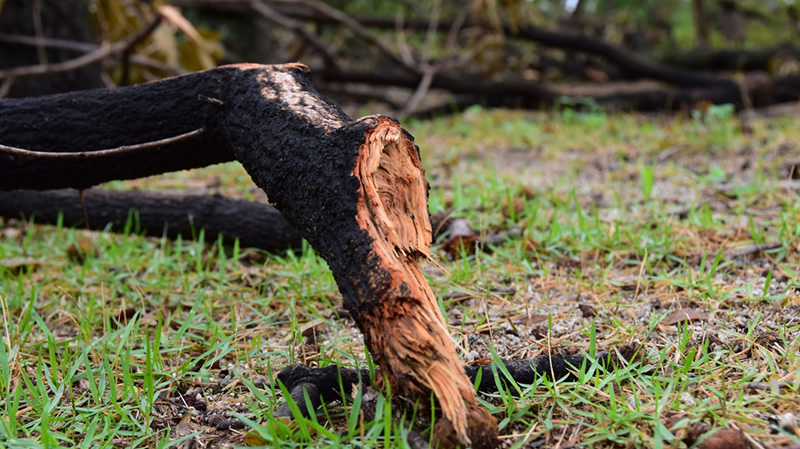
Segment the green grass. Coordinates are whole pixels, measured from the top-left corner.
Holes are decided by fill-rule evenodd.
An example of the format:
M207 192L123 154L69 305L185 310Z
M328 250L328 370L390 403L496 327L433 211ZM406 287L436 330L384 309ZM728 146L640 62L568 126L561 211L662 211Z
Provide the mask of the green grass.
M770 423L782 414L796 411L796 390L772 388L771 381L797 382L800 372L800 181L788 179L787 162L800 163L800 140L793 117L753 122L751 135L744 135L729 110L719 108L691 118L657 118L629 115L579 114L567 109L551 114L473 109L461 115L403 124L417 139L431 186L431 211L451 208L481 234L506 233L511 237L490 252L445 253L441 241L433 247L440 266L426 264L425 269L435 293L470 292L473 299L440 301L464 362L613 348L628 343L642 344L645 358L608 374L589 362L577 383L544 380L479 397L500 422L502 438L515 448L545 438L547 447L685 447L687 431L704 421L712 430L735 425L765 447L800 442L800 437ZM353 321L336 319L341 299L325 263L310 249L280 255L211 243L121 235L11 221L0 228L0 292L3 320L0 354L0 447L171 447L193 438L212 448L222 445L404 447L410 422L425 430L431 423L430 411L408 407L403 416L399 401L380 395L375 422L360 420L358 394L352 403L330 405L310 419L278 420L270 415L282 402L281 386L268 382L282 367L295 363L363 367L371 365ZM213 190L245 198L263 198L237 164L112 184L112 188L142 187L163 190ZM710 319L676 327L662 321L680 308L704 312ZM236 417L252 427L251 431L214 429L214 420ZM776 248L739 257L737 251L760 243L779 243ZM598 316L584 319L576 305L593 305ZM207 409L192 411L185 398L201 398ZM315 344L305 344L304 329L319 333ZM490 293L490 288L515 289L513 295Z

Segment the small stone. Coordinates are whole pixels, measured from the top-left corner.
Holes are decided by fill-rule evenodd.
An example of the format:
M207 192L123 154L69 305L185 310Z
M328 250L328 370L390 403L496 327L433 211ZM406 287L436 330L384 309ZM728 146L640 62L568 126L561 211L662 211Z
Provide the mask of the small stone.
M688 406L692 406L696 405L696 401L694 399L688 392L684 392L679 397L679 399L684 405Z

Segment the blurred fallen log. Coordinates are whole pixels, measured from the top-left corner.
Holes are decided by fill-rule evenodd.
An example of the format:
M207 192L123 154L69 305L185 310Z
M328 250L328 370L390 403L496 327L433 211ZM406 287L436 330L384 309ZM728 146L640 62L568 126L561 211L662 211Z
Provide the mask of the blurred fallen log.
M99 189L84 189L82 201L80 191L68 189L39 191L23 190L0 192L0 217L31 219L37 224L56 224L61 214L62 224L67 227L82 226L94 229L108 229L114 232L128 231L156 237L166 236L172 238L179 236L190 239L199 237L200 230L204 228L206 241L214 241L220 235L225 243L233 243L237 238L241 247L253 247L272 252L278 252L302 246L302 237L283 217L280 212L271 205L226 197L222 195L175 195L138 191L114 191Z
M683 53L671 53L660 59L662 63L693 70L718 71L756 71L773 72L776 67L772 65L780 65L781 61L800 60L800 48L790 45L779 45L770 47L754 49L717 49L699 48Z
M701 103L718 104L732 104L739 109L752 106L757 107L800 100L800 75L792 75L775 79L760 77L748 78L734 90L725 85L707 87L681 88L650 82L631 83L623 82L599 84L567 85L548 84L516 78L512 79L489 80L473 75L440 73L433 80L430 88L448 91L455 95L454 101L417 112L415 116L422 117L451 112L477 103L489 107L522 107L531 108L550 107L560 103L583 105L594 104L613 109L647 111L687 111ZM358 83L379 86L416 87L421 79L421 75L393 72L334 70L322 70L317 77L322 83Z
M349 29L369 48L376 49L368 56L383 55L395 63L380 65L371 69L369 64L329 65L317 70L316 82L321 91L341 92L357 84L398 87L418 92L437 89L453 96L450 100L437 104L426 103L402 108L397 113L409 112L413 116L424 117L456 111L473 104L495 107L541 108L561 104L578 105L585 104L602 106L614 109L665 112L690 110L700 104L732 104L741 109L800 100L800 82L793 75L774 78L763 73L738 80L640 57L621 47L593 36L561 29L551 29L525 24L512 28L507 25L493 27L477 18L461 17L454 20L435 20L415 19L398 22L393 18L351 16L314 0L278 0L268 2L275 10L295 21ZM404 30L447 33L449 42L453 31L499 33L508 38L538 43L547 48L554 48L604 59L617 69L611 69L631 81L611 83L598 82L605 74L588 85L560 85L526 79L510 72L501 76L485 77L460 67L456 70L441 69L425 72L422 67L447 66L448 56L442 56L437 60L412 62L415 57L407 50L399 54L367 29L372 28L395 30ZM229 0L222 2L211 2L204 0L180 0L176 3L188 7L207 8L245 14L256 0ZM729 60L730 53L714 54L713 61L726 61L724 67L739 67ZM763 52L740 53L761 60L770 56L770 49ZM386 95L375 93L375 100L386 100ZM352 55L356 62L364 58L364 54ZM368 94L358 96L361 101L368 99ZM641 85L633 80L650 80ZM332 50L346 53L345 49Z

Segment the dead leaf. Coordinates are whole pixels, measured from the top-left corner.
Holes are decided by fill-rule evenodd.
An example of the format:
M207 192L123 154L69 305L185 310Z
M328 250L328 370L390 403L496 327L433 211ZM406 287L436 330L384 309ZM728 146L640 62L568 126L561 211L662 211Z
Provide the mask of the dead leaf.
M595 317L597 316L597 312L593 306L586 304L582 304L577 306L580 310L584 318L590 318Z
M502 213L505 218L511 218L511 212L513 208L514 218L518 218L525 208L525 199L520 197L516 197L512 199L510 206L508 200L505 201L502 207Z
M479 240L477 236L456 236L451 238L443 245L443 250L451 256L451 257L456 258L460 256L464 252L472 255Z
M676 325L680 323L684 323L696 321L707 321L711 318L707 314L693 309L680 309L675 311L662 321L663 324L670 325Z
M724 428L718 430L705 438L697 447L699 449L749 449L749 443L745 435L741 430L732 428ZM696 425L689 429L688 434L684 441L689 447L700 439L707 431L707 425Z
M66 251L69 259L78 264L83 264L89 256L97 257L100 253L94 245L94 241L92 238L81 236L77 236L75 242L68 247Z
M202 43L204 41L202 37L190 22L182 14L177 8L169 5L162 5L158 7L158 11L162 18L164 20L184 32L189 38L198 43Z
M543 323L548 321L548 315L538 314L531 314L533 315L523 317L517 320L513 320L516 322L523 325L532 326Z
M262 437L255 431L249 431L245 433L243 439L243 443L247 446L268 446L269 442Z
M31 272L43 264L43 262L35 259L27 258L11 258L9 259L4 259L0 260L0 266L6 269L12 274L18 274L24 271Z

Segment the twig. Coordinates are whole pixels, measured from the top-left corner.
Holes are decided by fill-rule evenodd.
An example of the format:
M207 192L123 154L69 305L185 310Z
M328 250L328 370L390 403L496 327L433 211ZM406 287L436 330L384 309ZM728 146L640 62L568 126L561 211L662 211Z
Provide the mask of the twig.
M399 56L387 45L358 21L352 17L324 3L317 0L279 0L279 3L302 5L307 7L328 18L345 26L350 29L363 40L379 49L385 56L405 68L415 73L421 72L416 66L407 64L405 60Z
M674 145L664 150L658 155L656 159L658 163L663 163L675 155L687 148L689 144L677 144L679 145Z
M91 52L70 60L52 64L41 64L29 66L14 67L0 71L0 79L5 79L9 77L13 77L30 76L69 71L75 70L103 59L111 55L123 52L135 46L154 31L161 21L160 15L147 25L123 40L112 44L105 43Z
M101 47L95 44L54 38L48 38L38 39L34 37L24 35L4 34L0 34L0 43L16 45L33 46L40 44L47 48L56 49L87 53L98 50ZM170 75L177 75L184 74L185 71L160 61L140 55L132 54L130 58L130 62L140 66L162 71Z
M14 77L9 77L2 80L2 84L0 84L0 98L4 98L8 93L13 85L16 78Z
M449 30L446 40L445 46L445 50L451 50L455 46L457 37L463 26L469 16L471 9L471 5L466 6L462 7Z
M781 242L772 242L770 243L758 244L749 246L744 248L729 252L726 256L729 258L735 258L755 254L763 251L780 248L783 246Z
M276 26L288 29L294 33L302 40L309 44L319 53L326 65L331 67L338 68L339 66L334 55L329 48L325 46L317 35L309 31L302 22L284 15L270 7L260 0L252 0L249 4L252 10L271 23Z
M441 0L434 0L431 11L431 15L429 19L429 23L423 48L427 60L430 56L436 35L441 9Z
M767 384L758 382L752 382L745 384L745 389L757 391L758 390L770 390L774 389L779 390L789 389L792 390L796 390L800 388L800 384L788 382L779 381Z
M38 43L37 42L36 48L40 64L47 64L48 60L44 46L40 42L45 36L42 21L42 7L41 0L34 0L32 13L36 39Z
M427 93L434 78L438 70L438 66L433 66L426 64L425 65L422 78L418 86L400 113L402 115L407 115L413 113Z
M397 16L395 23L395 34L400 55L406 65L413 65L415 60L410 50L405 33L404 24L404 17L402 13Z
M0 144L0 153L4 153L31 158L50 159L76 159L108 156L134 152L150 148L154 148L190 139L194 137L198 136L204 132L204 128L200 128L189 132L168 138L132 145L126 145L115 148L92 151L72 152L51 152L30 150L7 146Z

